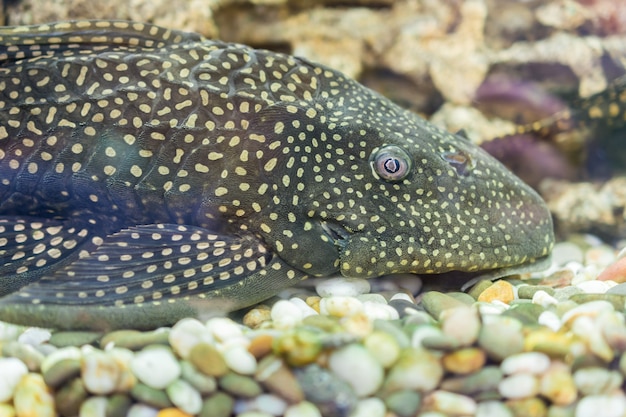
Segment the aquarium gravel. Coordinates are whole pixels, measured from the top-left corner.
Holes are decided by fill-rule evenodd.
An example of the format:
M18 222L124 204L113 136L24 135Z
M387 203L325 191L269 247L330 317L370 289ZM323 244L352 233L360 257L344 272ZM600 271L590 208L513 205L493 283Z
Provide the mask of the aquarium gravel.
M2 355L0 362L0 417L53 416L110 417L236 416L240 417L393 416L578 416L623 416L626 412L626 397L622 388L626 371L626 325L624 321L625 284L595 277L618 257L613 249L590 236L577 236L555 247L553 266L543 273L492 282L480 281L466 293L427 291L415 298L401 288L374 294L368 280L339 278L317 281L314 290L301 289L265 305L256 306L240 317L186 318L171 327L146 332L120 330L105 334L93 332L61 332L3 324L0 328Z

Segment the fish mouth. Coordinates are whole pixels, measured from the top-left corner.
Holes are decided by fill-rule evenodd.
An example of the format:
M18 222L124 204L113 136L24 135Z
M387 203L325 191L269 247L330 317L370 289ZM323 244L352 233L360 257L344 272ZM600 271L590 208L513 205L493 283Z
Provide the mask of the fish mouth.
M325 234L341 252L347 245L350 237L352 233L348 228L342 225L332 222L321 220L320 225Z

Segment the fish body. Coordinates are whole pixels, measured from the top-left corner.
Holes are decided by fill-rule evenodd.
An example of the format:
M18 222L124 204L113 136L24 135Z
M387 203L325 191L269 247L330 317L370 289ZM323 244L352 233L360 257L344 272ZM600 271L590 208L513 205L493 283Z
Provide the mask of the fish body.
M80 21L0 29L0 320L32 325L65 328L147 328L170 324L204 309L230 311L256 303L309 276L323 277L337 274L368 278L397 273L429 274L450 271L495 271L533 262L548 255L554 242L550 214L539 196L495 160L463 138L444 132L335 70L298 58L139 23L115 21Z

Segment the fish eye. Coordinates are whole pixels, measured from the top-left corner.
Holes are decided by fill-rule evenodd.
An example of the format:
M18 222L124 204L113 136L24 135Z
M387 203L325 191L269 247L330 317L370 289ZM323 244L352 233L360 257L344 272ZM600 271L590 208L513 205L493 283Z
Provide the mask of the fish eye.
M370 158L370 162L376 174L383 179L387 181L395 182L403 180L408 174L410 172L412 160L405 150L395 145L388 145L374 151Z

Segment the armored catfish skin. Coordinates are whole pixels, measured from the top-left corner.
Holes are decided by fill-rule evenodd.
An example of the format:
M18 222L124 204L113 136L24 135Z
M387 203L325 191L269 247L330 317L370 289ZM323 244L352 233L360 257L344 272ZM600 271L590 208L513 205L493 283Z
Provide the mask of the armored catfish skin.
M486 271L513 268L548 256L554 240L550 214L539 196L493 158L463 138L439 129L333 69L299 58L140 23L113 21L79 21L0 29L0 320L54 328L150 328L169 324L202 311L229 311L252 305L309 276L375 277L398 273L430 274L451 271Z

